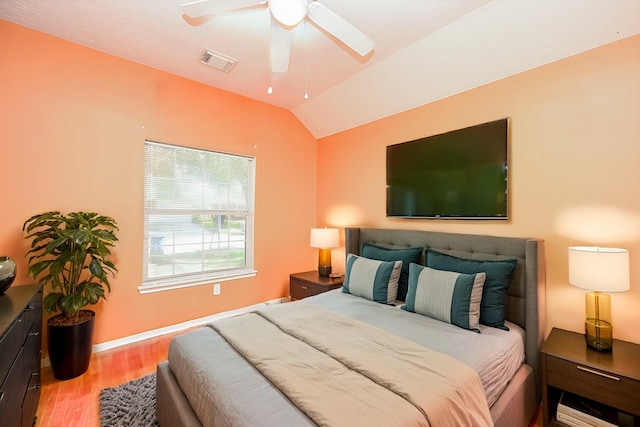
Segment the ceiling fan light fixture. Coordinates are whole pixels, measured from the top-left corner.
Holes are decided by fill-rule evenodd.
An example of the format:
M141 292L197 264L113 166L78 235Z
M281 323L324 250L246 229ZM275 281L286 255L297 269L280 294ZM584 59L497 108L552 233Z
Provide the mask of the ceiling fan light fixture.
M268 4L269 6L269 10L273 17L283 26L288 29L290 29L298 25L307 16L308 10L307 4L305 0L269 0Z

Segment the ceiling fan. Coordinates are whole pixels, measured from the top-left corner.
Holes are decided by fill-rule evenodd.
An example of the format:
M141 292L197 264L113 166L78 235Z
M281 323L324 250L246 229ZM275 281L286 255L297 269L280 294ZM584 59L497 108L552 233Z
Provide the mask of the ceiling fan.
M186 20L192 25L198 25L220 13L248 8L265 7L269 9L271 20L270 55L270 65L272 73L284 73L288 71L296 27L306 19L333 36L359 55L366 56L374 47L373 41L330 9L314 0L307 4L307 0L197 0L180 5L185 15L195 21Z

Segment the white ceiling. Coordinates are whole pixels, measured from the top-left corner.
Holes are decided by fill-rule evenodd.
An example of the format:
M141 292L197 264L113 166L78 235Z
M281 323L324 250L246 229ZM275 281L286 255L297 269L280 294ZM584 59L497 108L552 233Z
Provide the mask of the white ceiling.
M373 53L362 59L310 24L298 26L289 73L272 75L269 70L269 42L270 20L266 9L221 14L203 25L191 26L183 19L180 4L188 0L0 0L0 18L123 58L251 98L291 110L316 138L323 137L440 99L554 61L640 33L640 0L317 0L360 30L376 43ZM228 73L200 64L199 58L205 47L238 60L238 64ZM272 84L273 94L266 94ZM303 99L306 89L310 99Z

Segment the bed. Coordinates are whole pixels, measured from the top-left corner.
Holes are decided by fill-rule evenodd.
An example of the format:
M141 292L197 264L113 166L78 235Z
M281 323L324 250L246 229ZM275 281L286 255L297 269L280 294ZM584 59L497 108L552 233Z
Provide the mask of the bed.
M168 361L159 364L157 370L157 416L162 426L225 426L258 425L264 426L361 425L368 415L378 425L459 425L474 423L501 426L526 426L534 415L540 399L539 351L545 332L545 279L544 242L539 239L502 237L420 231L363 228L346 228L345 233L345 251L348 255L345 287L313 297L221 321L176 337L171 343ZM475 322L484 312L467 311L443 320L423 313L424 297L420 297L422 279L443 276L436 264L458 259L462 265L503 265L512 261L514 266L503 307L504 323L492 324L489 311L485 322ZM358 295L358 280L376 258L379 266L394 264L383 257L408 253L420 247L418 263L413 264L408 287L401 291L404 302L380 303ZM468 283L468 301L476 298L479 283L494 273L464 274L456 272L451 295L463 295L461 282ZM439 371L450 368L457 379L442 384L442 392L419 386L434 381L432 375L447 377ZM271 330L288 334L281 345L272 345ZM415 358L429 357L428 368L416 368ZM483 348L472 351L468 340L485 343ZM390 388L391 395L370 385L370 381ZM273 350L295 354L292 361ZM331 413L336 402L343 404L335 415ZM395 264L389 267L397 277L400 273ZM375 412L381 405L375 399L391 406ZM251 348L264 340L267 348ZM443 401L447 409L437 405L432 401ZM349 345L333 345L342 341Z

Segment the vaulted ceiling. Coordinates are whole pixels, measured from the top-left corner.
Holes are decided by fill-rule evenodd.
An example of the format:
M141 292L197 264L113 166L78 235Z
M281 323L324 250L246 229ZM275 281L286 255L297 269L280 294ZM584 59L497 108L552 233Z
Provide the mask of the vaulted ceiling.
M640 0L316 0L324 7L334 12L373 41L374 50L363 58L310 20L305 20L296 27L288 73L270 73L270 51L271 21L267 4L200 18L183 15L182 0L1 0L0 18L123 58L292 111L314 136L320 138L409 109L618 40L640 33ZM201 56L206 48L238 61L228 73L200 63ZM208 0L233 4L239 0Z

